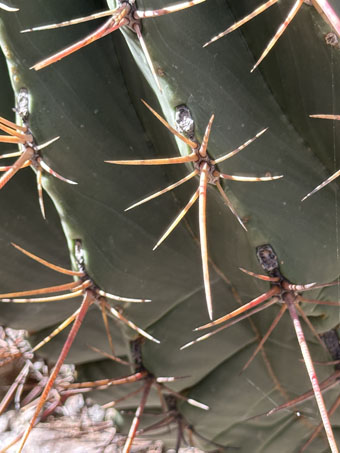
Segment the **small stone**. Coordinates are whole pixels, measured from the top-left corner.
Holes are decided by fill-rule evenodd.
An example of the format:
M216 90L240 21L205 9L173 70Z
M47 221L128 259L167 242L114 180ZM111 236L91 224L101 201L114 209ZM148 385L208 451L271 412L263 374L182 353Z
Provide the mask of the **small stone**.
M74 395L68 398L65 403L64 406L65 415L67 415L73 417L77 416L81 411L85 404L85 402L84 398L82 394L77 394L79 395Z
M94 404L92 407L88 408L88 415L90 419L93 423L98 423L103 421L105 417L105 410L98 404Z
M0 416L0 433L2 433L8 430L9 428L9 422L10 420L9 413L6 413Z

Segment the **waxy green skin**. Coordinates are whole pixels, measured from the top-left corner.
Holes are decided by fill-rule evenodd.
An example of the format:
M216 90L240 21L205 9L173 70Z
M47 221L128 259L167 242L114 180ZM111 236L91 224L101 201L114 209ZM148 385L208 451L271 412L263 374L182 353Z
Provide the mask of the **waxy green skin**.
M183 221L157 251L151 252L160 235L193 193L197 181L191 182L171 193L124 214L125 207L189 173L187 166L155 167L114 167L103 160L168 157L188 153L140 103L142 97L174 125L174 107L184 103L189 107L195 120L197 139L201 139L211 113L216 113L208 149L213 159L235 148L267 126L267 133L236 157L222 164L220 170L233 174L263 175L268 171L275 175L284 174L284 180L264 183L230 183L224 187L240 215L248 218L246 234L224 205L215 187L208 187L208 237L209 255L222 274L211 271L214 319L238 307L230 287L235 288L244 303L269 288L239 271L239 266L261 273L255 257L255 245L271 243L280 257L283 275L297 283L332 281L339 276L334 183L303 203L299 200L334 171L332 126L325 121L308 119L311 113L331 113L337 98L331 91L331 70L337 87L339 50L326 47L323 34L330 30L310 7L304 7L275 48L254 74L248 73L255 62L247 44L257 57L283 18L281 9L275 7L243 29L202 50L203 43L235 21L228 7L229 2L238 18L253 9L257 2L211 0L183 12L143 21L143 34L156 67L161 69L162 96L157 90L133 32L118 32L37 73L27 69L38 61L95 29L95 22L58 30L20 35L19 31L28 27L62 21L104 9L102 2L59 2L50 0L47 8L43 0L21 4L19 13L2 13L1 40L8 61L14 91L25 85L32 94L31 128L40 143L60 134L62 138L43 154L56 171L79 183L72 187L52 178L44 177L44 186L55 205L65 234L63 238L52 203L47 205L47 223L40 217L34 178L28 169L17 175L0 193L4 242L1 271L1 292L52 285L66 280L19 255L8 243L12 241L55 263L69 267L67 247L72 250L73 239L83 239L88 273L101 288L118 295L152 298L152 304L124 306L124 314L161 341L159 346L146 342L143 347L143 365L157 375L191 375L173 386L212 407L208 413L181 403L180 411L204 435L219 442L240 447L239 451L270 452L297 452L320 420L313 401L299 407L303 418L287 412L246 422L242 421L284 402L260 355L240 378L239 372L256 346L255 333L246 321L182 352L179 347L196 337L192 329L208 322L203 286L199 246ZM280 385L291 398L310 388L290 319L285 315L264 348ZM48 334L53 325L73 312L78 303L73 301L39 306L3 305L0 322ZM90 311L67 360L78 363L102 359L87 346L108 347L99 311ZM307 306L306 312L320 333L338 325L338 308ZM82 365L83 379L128 375L129 371L104 361ZM117 355L129 356L128 342L136 335L116 322L111 324ZM253 317L257 327L263 335L280 308L275 306ZM306 333L314 360L330 360L306 328ZM49 358L56 358L66 337L63 333L44 349ZM316 292L313 296L336 301L337 287ZM197 208L193 208L186 220L198 238ZM328 451L322 438L311 445L310 452ZM109 401L124 389L108 391L96 396ZM331 367L317 367L320 380L331 374ZM338 393L336 388L326 393L326 404L333 402ZM154 1L138 1L139 9L155 8ZM334 423L339 425L339 414L334 416ZM169 4L160 0L157 7Z

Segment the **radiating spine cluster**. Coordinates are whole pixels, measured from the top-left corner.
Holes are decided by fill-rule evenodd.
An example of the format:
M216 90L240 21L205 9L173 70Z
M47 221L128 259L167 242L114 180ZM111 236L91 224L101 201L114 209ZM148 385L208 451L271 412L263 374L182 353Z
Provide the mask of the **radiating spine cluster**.
M114 355L113 343L108 324L108 316L118 319L142 336L156 343L160 342L122 315L121 311L111 306L109 300L128 302L150 302L150 300L125 298L105 292L91 279L86 269L81 240L75 240L75 257L78 267L77 271L68 270L52 264L13 244L18 250L47 267L77 279L69 283L45 288L0 294L0 302L35 303L55 301L82 296L82 304L77 310L31 351L35 352L73 322L72 327L63 348L42 392L29 426L21 438L20 453L32 429L36 424L74 339L89 308L94 304L100 307L113 360L122 361ZM267 244L257 248L259 262L268 275L261 275L240 269L251 276L270 283L270 289L240 308L228 314L195 329L200 330L230 321L216 330L184 345L181 349L185 349L254 314L276 303L282 304L281 309L242 371L248 367L287 310L290 314L313 389L323 424L332 453L337 453L338 450L321 391L328 387L328 382L319 384L298 315L302 317L323 347L323 342L301 307L300 302L315 304L340 306L340 302L330 302L304 298L300 293L314 289L335 285L338 281L325 284L296 285L289 282L281 273L276 255L272 247ZM209 273L206 216L207 192L208 183L216 186L224 201L243 228L247 230L244 222L236 211L220 183L220 179L245 182L270 181L282 178L282 176L244 176L221 173L216 166L234 156L261 136L267 129L261 131L234 150L216 159L212 159L208 153L208 146L214 115L209 120L201 144L196 139L188 138L174 128L143 100L146 106L171 132L191 149L191 153L186 156L158 159L105 161L112 164L127 165L161 165L185 163L192 163L193 171L180 180L128 207L127 211L174 189L198 176L199 184L189 201L155 245L154 250L167 238L198 199L199 205L199 228L204 287L209 317L213 320L213 308ZM36 70L42 69L121 27L126 26L136 33L153 77L160 91L161 86L142 34L141 20L175 12L197 5L205 0L186 1L176 5L149 11L138 10L135 0L120 0L116 9L48 26L29 28L22 32L52 29L110 16L96 31L76 43L36 64L32 68ZM159 423L146 428L144 432L176 422L178 429L176 452L184 438L184 430L201 437L179 413L171 398L180 399L207 411L209 407L172 390L163 383L175 381L175 377L157 378L142 366L135 366L135 373L120 379L109 379L93 382L60 384L61 393L82 388L90 389L143 381L142 387L138 390L142 395L123 449L123 453L129 453L151 389L154 385L160 393L164 391L168 393L168 414ZM21 151L3 154L0 158L19 157L13 165L0 167L4 174L0 180L0 189L22 168L30 166L36 171L40 208L45 219L45 212L42 194L42 175L44 171L70 184L77 184L61 176L50 168L43 159L40 151L55 141L57 137L38 147L29 125L28 92L24 87L19 94L16 111L22 122L22 126L0 117L0 129L7 134L0 137L1 142L18 144ZM279 39L302 6L305 0L296 0L286 19L267 46L252 70L260 64ZM256 8L253 12L212 39L205 46L236 29L275 4L278 0L270 0ZM0 414L7 406L11 399L28 375L29 367L26 363L0 405ZM340 24L334 11L327 0L315 0L315 8L321 9L336 31L340 33ZM339 170L304 197L302 201L331 182L339 175ZM1 1L0 8L9 11L17 11ZM328 413L334 412L340 403L339 397ZM312 115L313 117L339 119L331 115ZM63 294L50 296L45 295L67 291Z

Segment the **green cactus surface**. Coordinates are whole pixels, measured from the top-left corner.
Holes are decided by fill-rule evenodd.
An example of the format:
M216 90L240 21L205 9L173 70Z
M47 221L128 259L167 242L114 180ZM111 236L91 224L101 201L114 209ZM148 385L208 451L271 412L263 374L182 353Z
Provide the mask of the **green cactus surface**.
M309 114L340 114L340 47L327 45L325 35L334 32L312 6L305 4L263 62L253 73L249 72L292 6L282 1L231 34L204 48L203 44L257 7L262 0L209 0L180 12L142 20L142 32L163 91L158 90L135 33L125 27L40 71L29 70L33 64L92 32L103 19L64 28L20 34L20 30L80 17L117 6L115 1L17 0L18 12L0 11L0 40L7 67L1 61L0 76L3 86L0 115L14 121L15 97L22 86L30 90L30 126L38 144L60 135L60 139L41 152L46 162L57 172L79 184L72 186L44 173L43 180L47 221L40 216L34 173L29 169L19 171L0 192L1 220L0 293L64 284L70 280L21 255L10 243L14 243L43 258L64 267L76 266L73 241L80 239L84 248L86 269L93 282L104 291L125 297L152 299L151 304L117 303L125 317L160 341L160 345L145 339L141 349L143 367L155 376L186 376L169 385L172 389L211 407L206 411L180 400L177 408L188 424L209 440L244 453L298 453L321 420L314 398L270 416L257 417L309 390L311 386L289 314L285 313L263 348L243 374L241 370L281 308L277 304L185 350L179 348L207 331L193 332L195 328L209 322L202 273L197 206L193 206L184 219L160 247L152 251L159 238L198 187L198 177L168 193L125 213L126 207L188 175L193 164L150 166L109 165L108 160L151 159L189 155L190 148L171 134L141 102L142 98L174 127L176 107L184 104L189 108L195 123L195 139L201 142L211 114L215 115L208 146L208 155L214 160L238 147L266 127L267 131L240 153L217 166L219 171L233 175L260 176L283 175L282 179L265 182L223 182L223 188L248 230L244 231L213 185L207 185L207 233L214 320L269 290L269 285L240 271L240 267L263 274L254 250L261 244L272 244L279 258L282 274L294 284L335 282L340 277L339 180L332 183L301 203L301 199L340 167L340 122L310 118ZM83 381L124 376L134 371L104 358L88 346L110 352L100 310L91 307L66 360L79 366L79 378ZM34 344L77 309L81 300L73 299L54 303L1 305L0 324L29 330ZM319 334L339 328L339 306L301 304L310 322ZM138 337L137 333L118 320L109 323L117 357L131 359L130 342ZM332 359L301 319L313 360L321 363ZM103 404L139 387L135 384L94 392L94 398ZM55 363L67 336L67 328L39 352ZM306 298L339 301L339 284L306 293ZM318 453L330 451L323 431L306 451ZM170 0L137 0L138 10L166 7ZM340 394L336 385L323 394L328 409ZM335 437L340 446L340 408L331 418ZM320 382L335 372L333 366L315 366ZM147 406L161 410L157 393L153 389ZM121 403L122 408L136 408L140 394ZM176 443L176 433L164 435L170 448ZM201 440L205 452L217 447ZM330 2L339 13L339 0ZM145 426L154 422L150 417L143 421ZM122 429L127 433L129 415Z

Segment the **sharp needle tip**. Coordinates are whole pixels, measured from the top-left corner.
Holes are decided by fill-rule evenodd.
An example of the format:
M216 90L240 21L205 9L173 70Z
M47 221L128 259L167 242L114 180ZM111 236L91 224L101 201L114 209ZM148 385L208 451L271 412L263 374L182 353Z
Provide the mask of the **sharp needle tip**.
M194 342L192 341L188 343L182 346L181 346L179 350L183 350L187 348L193 344Z

